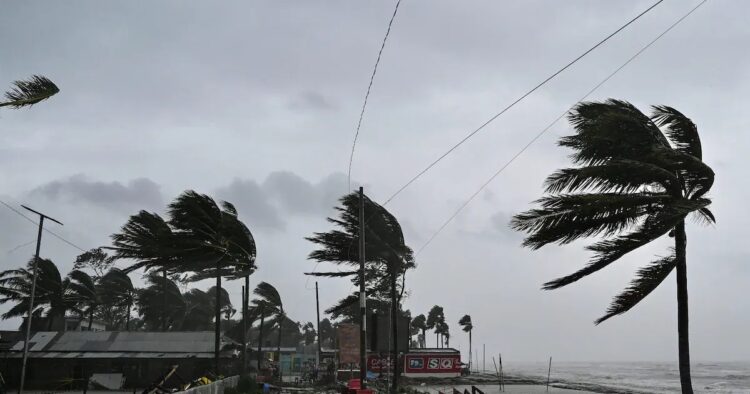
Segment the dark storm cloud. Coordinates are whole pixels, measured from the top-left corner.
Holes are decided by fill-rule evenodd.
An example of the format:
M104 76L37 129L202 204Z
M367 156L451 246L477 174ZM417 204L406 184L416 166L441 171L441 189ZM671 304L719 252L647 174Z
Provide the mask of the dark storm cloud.
M28 192L29 197L34 198L42 197L53 202L58 201L87 204L120 210L132 211L136 209L157 210L162 208L163 201L160 186L148 178L140 178L132 180L124 184L116 181L112 182L93 181L82 175L76 175L66 179L53 181L39 186Z
M266 280L279 286L295 319L313 320L306 271L311 245L303 237L332 228L325 220L338 198L349 190L344 174L365 89L395 2L256 2L191 3L166 1L143 4L129 1L7 2L0 13L0 72L0 86L35 73L45 74L61 87L60 95L25 111L0 111L0 190L24 203L32 188L39 207L66 222L57 232L85 248L103 245L141 203L159 211L182 190L193 188L234 202L258 241L259 270L251 280ZM366 192L380 203L450 146L544 78L653 3L649 0L599 1L595 0L499 2L432 1L402 3L378 69L353 162L353 177L368 185ZM642 251L589 279L558 292L538 292L539 283L578 268L590 257L576 244L532 252L519 247L521 236L507 229L507 220L541 195L544 176L571 163L554 141L571 129L562 121L518 158L417 257L418 269L407 279L412 294L405 307L422 314L435 304L443 305L453 326L460 315L469 312L476 322L475 337L516 359L537 360L552 354L571 359L675 359L674 305L672 280L627 314L597 327L592 325L615 293L626 287L635 269L665 250L664 245ZM594 94L591 99L624 98L645 109L652 104L670 104L687 114L700 126L706 161L714 165L718 179L712 191L718 223L713 229L689 225L692 342L696 360L738 358L750 355L748 298L742 296L747 281L743 231L750 218L742 207L748 193L744 155L750 148L749 124L744 115L750 86L747 18L749 2L708 2ZM554 118L691 7L696 1L666 1L513 108L415 182L385 207L400 219L410 245L417 249L481 184ZM35 226L0 206L0 245L5 251L35 238ZM68 265L79 251L52 237L45 237L42 254ZM346 281L321 281L321 308L350 292ZM3 257L2 266L18 266L29 260L28 247ZM164 200L156 200L153 185L133 185L128 181L144 177L159 185ZM454 335L450 343L467 349L464 335ZM85 181L71 182L69 176L85 172ZM239 285L228 288L238 304ZM19 323L4 321L3 327L17 327Z

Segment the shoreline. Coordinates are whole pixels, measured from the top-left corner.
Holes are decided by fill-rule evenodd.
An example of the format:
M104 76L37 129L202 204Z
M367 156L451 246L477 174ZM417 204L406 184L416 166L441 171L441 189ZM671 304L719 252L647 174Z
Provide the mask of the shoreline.
M471 375L454 378L402 378L402 384L418 391L429 386L444 386L448 387L455 386L496 386L499 384L497 375L486 373L476 373ZM648 392L614 387L592 383L572 382L559 379L551 379L549 385L554 388L579 391L584 392L608 394L649 394ZM504 375L504 384L507 386L521 386L525 385L542 386L546 386L546 379L522 375Z

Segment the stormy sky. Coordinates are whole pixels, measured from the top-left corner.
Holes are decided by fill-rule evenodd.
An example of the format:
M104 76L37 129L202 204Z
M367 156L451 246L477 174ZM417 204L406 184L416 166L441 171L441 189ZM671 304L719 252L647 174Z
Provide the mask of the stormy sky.
M313 246L303 237L332 228L325 220L339 197L349 191L346 174L353 135L369 77L395 2L155 2L5 2L0 13L0 85L41 73L59 84L60 94L30 109L0 110L0 198L16 208L23 202L62 221L65 225L48 227L83 249L106 245L128 216L143 208L159 212L183 190L194 189L234 203L258 242L258 272L251 277L251 286L263 280L278 286L292 319L309 322L315 319L314 284L302 272L330 268L305 260ZM520 247L521 237L508 229L509 218L541 195L544 176L568 164L567 153L555 144L571 128L562 120L496 178L417 258L417 268L408 274L406 307L415 315L442 304L451 327L451 345L467 350L469 340L456 323L464 313L473 317L475 347L511 360L676 360L676 309L674 275L632 311L595 326L613 296L627 286L637 268L668 251L669 239L661 239L576 284L551 292L538 290L543 282L579 269L589 259L582 242L531 251ZM371 197L382 202L430 162L517 97L650 5L650 1L406 1L402 3L376 76L354 160L352 187L362 184ZM750 87L749 2L711 0L591 96L594 101L612 97L631 101L645 111L653 104L672 105L693 119L700 129L705 160L718 174L711 194L717 225L688 224L688 264L692 358L698 361L746 360L750 352L750 302L746 292L750 275L745 237L750 214L743 207L750 192L743 158L750 149L747 91ZM698 2L668 0L516 106L427 173L386 206L401 221L409 245L418 250L450 214L539 131ZM36 229L33 224L0 205L0 268L7 269L23 265L32 256ZM79 250L45 233L41 252L67 272ZM321 307L326 308L352 290L347 280L321 279ZM227 283L235 304L240 305L240 282ZM2 329L17 328L18 320L0 321Z

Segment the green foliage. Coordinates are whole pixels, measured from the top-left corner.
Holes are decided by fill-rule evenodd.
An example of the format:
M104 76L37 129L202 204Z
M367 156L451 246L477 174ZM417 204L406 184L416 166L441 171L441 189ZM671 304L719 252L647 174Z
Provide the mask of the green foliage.
M16 109L36 104L49 98L59 92L59 88L50 80L44 76L34 75L27 80L18 80L13 83L14 87L10 90L5 92L6 102L0 102L0 107L9 106Z
M470 315L465 315L459 320L458 324L462 327L464 332L470 332L473 328L473 324Z
M683 225L686 217L692 214L707 222L715 222L714 216L708 208L711 201L704 197L714 183L714 172L702 160L702 148L695 123L676 110L666 106L654 106L650 119L630 103L612 99L599 103L593 102L581 103L570 113L569 119L575 130L575 134L561 138L559 144L574 151L571 157L576 167L559 170L546 179L546 195L536 202L540 207L516 215L511 223L513 229L528 233L523 245L535 250L551 243L566 244L584 237L601 237L599 241L586 248L595 254L586 266L570 275L545 283L543 289L554 289L565 286L608 266L628 253L641 247ZM597 320L596 324L632 308L662 282L675 266L674 255L660 259L640 271L628 289L614 299L605 316Z
M365 196L364 206L365 228L365 254L366 258L364 274L368 299L368 310L372 298L374 302L390 302L391 279L393 275L404 280L406 271L415 267L412 250L406 245L400 225L395 217L384 208ZM358 193L350 193L340 199L341 205L335 208L339 217L327 219L337 228L325 233L316 233L306 239L314 243L318 248L309 254L308 259L319 262L327 262L344 266L350 269L328 272L314 272L307 275L330 277L350 277L354 286L359 286L359 219L360 199ZM326 311L334 318L354 319L358 312L354 312L357 294L352 294ZM404 283L398 283L396 303L400 303L404 292Z

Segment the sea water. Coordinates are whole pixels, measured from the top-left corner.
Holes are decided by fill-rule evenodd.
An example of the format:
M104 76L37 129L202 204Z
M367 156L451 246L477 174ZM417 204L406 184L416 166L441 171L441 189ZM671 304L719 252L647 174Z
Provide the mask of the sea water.
M593 389L600 392L607 392L608 387L614 392L655 393L680 393L679 372L677 362L670 363L648 362L553 362L550 379L555 385ZM735 393L750 394L750 362L696 362L691 369L693 386L695 393L710 393L720 394ZM503 368L506 374L532 378L540 382L545 382L547 378L548 366L547 362L533 363L519 363L505 362Z

